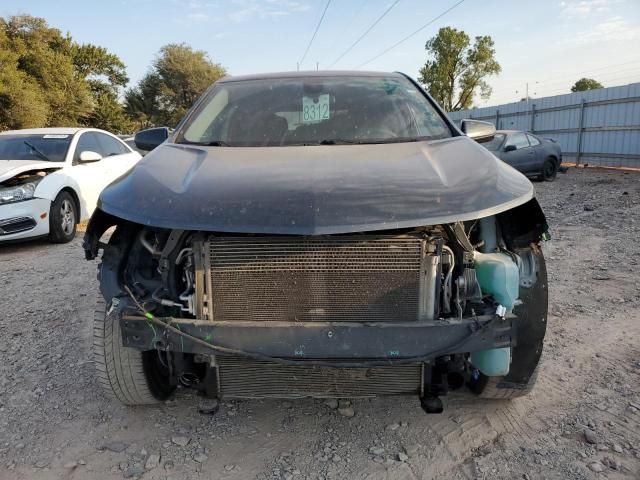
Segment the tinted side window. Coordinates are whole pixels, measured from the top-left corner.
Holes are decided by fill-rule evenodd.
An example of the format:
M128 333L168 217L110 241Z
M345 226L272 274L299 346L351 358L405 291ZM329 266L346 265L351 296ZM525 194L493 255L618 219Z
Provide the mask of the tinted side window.
M504 134L497 133L492 140L491 140L487 142L483 142L482 145L489 150L494 152L499 150L504 140L505 136Z
M103 156L105 156L104 150L98 141L95 133L91 132L86 132L81 134L80 138L77 144L74 156L74 163L78 163L81 152L86 151L92 151L98 153Z
M514 145L518 149L529 147L529 143L527 137L524 133L516 133L511 135L507 142L507 145Z
M128 149L119 141L107 135L100 133L96 133L99 142L102 147L102 149L105 153L102 155L105 157L130 153Z
M528 139L531 146L536 146L540 144L540 142L536 137L527 134Z

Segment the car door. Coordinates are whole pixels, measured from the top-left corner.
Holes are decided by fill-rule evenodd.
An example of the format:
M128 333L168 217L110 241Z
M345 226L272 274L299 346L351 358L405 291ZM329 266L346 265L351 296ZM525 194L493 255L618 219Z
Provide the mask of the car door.
M533 156L534 152L530 145L526 135L522 132L516 132L511 134L510 134L505 143L501 157L505 162L522 172L529 172L534 162Z
M108 184L121 176L129 170L138 162L141 157L138 153L134 152L123 142L116 138L101 132L94 132L102 148L105 166L105 170L108 177Z
M533 152L532 163L529 167L531 171L541 171L545 158L545 154L543 146L540 141L534 136L530 134L526 134Z
M92 131L89 131L81 133L73 152L72 161L72 165L69 170L68 175L73 178L78 186L78 194L81 205L81 219L88 218L95 209L99 195L104 187L108 184L110 175L107 170L108 167L105 156L105 151L98 140L97 133ZM85 151L89 151L98 153L103 157L101 160L92 162L80 162L80 154Z

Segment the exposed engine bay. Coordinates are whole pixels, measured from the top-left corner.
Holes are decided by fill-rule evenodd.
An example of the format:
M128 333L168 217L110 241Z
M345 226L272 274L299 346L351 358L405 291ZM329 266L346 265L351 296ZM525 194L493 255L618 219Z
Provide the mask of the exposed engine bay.
M0 186L7 187L11 187L21 185L25 183L35 182L39 181L46 176L58 170L58 168L53 168L49 169L44 169L32 170L24 171L7 179L0 181Z
M449 242L443 226L429 229L370 235L365 234L315 237L273 236L230 236L183 232L170 232L146 229L141 230L130 256L136 267L127 269L128 284L146 311L165 317L169 316L221 321L340 321L387 322L430 321L489 311L494 306L484 302L474 267L474 253L457 242Z
M331 397L391 394L419 394L427 403L425 410L441 410L437 397L479 375L507 375L511 366L511 348L517 344L519 289L536 282L537 268L534 248L517 228L507 232L493 217L472 221L411 229L357 234L313 236L221 234L150 228L128 223L119 226L107 246L88 236L84 243L88 257L102 245L104 252L100 277L103 296L112 300L108 314L119 317L124 345L155 355L172 384L195 388L211 396L251 398L274 397Z

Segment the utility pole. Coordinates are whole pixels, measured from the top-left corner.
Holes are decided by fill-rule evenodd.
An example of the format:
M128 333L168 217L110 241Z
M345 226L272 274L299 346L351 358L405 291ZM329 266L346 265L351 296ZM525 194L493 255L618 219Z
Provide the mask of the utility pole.
M529 93L529 82L525 82L525 95L524 99L526 103L524 114L525 114L525 121L530 117L529 123L530 125L530 130L533 131L534 123L534 119L535 113L532 109L536 106L532 104L530 110ZM535 81L534 85L540 83L537 81ZM532 92L534 96L537 92ZM517 95L520 92L516 91Z
M527 108L528 110L529 104L529 82L526 82L525 85L525 97L524 99L526 103ZM535 80L534 85L536 85L540 82L536 81ZM516 90L515 94L519 94L520 92ZM533 95L537 94L535 93L537 92L533 92Z

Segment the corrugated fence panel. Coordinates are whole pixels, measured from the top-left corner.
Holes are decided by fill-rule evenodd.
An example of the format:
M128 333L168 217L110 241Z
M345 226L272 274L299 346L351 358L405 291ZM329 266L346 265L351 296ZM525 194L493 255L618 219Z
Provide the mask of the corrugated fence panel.
M489 121L495 124L498 129L512 129L530 131L544 137L552 138L560 143L563 150L564 161L595 165L640 168L640 82L628 85L542 98L531 99L528 103L524 101L449 113L450 118L456 123L465 118L470 118Z

